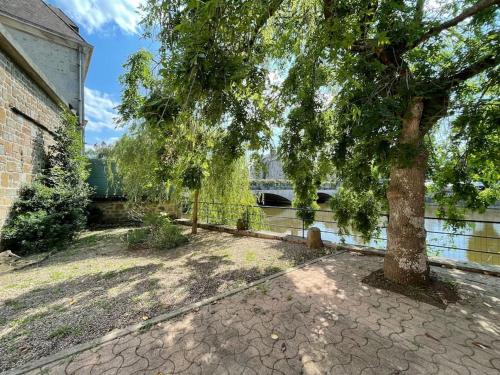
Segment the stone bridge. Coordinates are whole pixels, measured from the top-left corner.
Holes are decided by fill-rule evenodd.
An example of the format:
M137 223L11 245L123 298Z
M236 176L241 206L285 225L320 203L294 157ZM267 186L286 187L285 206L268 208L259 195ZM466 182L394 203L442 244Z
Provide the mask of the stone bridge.
M258 197L259 203L264 205L281 206L285 206L290 205L294 198L294 192L291 184L285 180L251 180L251 189ZM321 185L321 186L317 193L318 195L318 203L323 203L328 201L336 192L336 186L330 183L326 183Z

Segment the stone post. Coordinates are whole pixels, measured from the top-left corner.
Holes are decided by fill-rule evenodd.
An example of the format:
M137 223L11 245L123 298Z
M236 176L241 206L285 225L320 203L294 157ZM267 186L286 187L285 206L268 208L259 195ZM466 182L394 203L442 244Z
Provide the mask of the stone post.
M307 240L307 244L308 248L312 249L316 249L323 248L324 246L321 237L321 232L319 228L315 227L311 227L308 231Z

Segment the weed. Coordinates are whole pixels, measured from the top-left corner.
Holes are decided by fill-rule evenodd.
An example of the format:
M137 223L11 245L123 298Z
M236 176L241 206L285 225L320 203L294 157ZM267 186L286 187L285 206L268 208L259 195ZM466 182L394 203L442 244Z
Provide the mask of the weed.
M245 254L245 260L248 262L255 262L257 259L257 254L253 251L247 251Z
M49 311L41 311L35 313L31 315L25 316L21 318L15 320L11 322L11 326L15 327L20 326L24 326L28 324L43 318L51 314L50 313Z
M24 306L25 305L21 302L16 300L6 300L5 303L5 305L13 309L14 310L18 310L23 308Z
M149 330L154 326L154 323L150 322L149 322L145 324L139 328L139 331L142 332Z
M69 336L76 336L81 334L81 330L77 327L70 326L66 325L64 325L51 332L48 337L50 339L59 338L63 338Z
M94 245L99 242L99 237L95 234L80 238L77 242L78 245L83 246L90 246Z
M268 293L268 288L267 284L263 283L257 286L257 288L262 294L267 295Z

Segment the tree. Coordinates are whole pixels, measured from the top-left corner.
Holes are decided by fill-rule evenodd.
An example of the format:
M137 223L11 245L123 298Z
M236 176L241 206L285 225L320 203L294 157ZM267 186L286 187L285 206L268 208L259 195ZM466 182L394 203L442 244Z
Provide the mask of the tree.
M342 182L342 188L331 206L340 225L358 230L367 236L377 230L378 215L387 209L389 215L387 253L384 265L385 277L402 284L422 283L428 279L424 218L425 179L432 178L441 215L460 215L455 202L463 202L465 209L483 209L498 196L498 101L498 0L433 1L339 0L203 0L149 0L144 7L146 33L157 38L163 58L158 69L169 81L169 93L177 98L176 104L188 107L210 126L224 125L228 153L238 153L240 143L255 146L266 143L270 133L269 119L283 127L280 150L286 172L294 183L297 207L308 208L314 203L317 187L327 173L335 173ZM267 77L276 72L285 79L282 84L273 85ZM486 188L481 192L474 187L473 180L481 180ZM451 194L444 194L441 189L450 183L453 188Z
M184 68L173 53L168 57L162 52L159 57L161 69L153 71L153 54L142 50L130 56L125 66L127 72L120 78L124 87L119 112L123 122L133 121L129 134L118 142L113 153L116 158L118 170L123 177L124 188L129 198L141 200L147 197L155 199L170 198L186 189L191 192L193 201L192 216L192 234L197 233L200 196L211 197L218 201L223 200L225 204L248 204L249 188L248 173L242 174L236 161L244 157L244 145L238 144L228 149L226 133L221 117L225 112L213 107L215 102L213 85L220 85L209 78L210 84L200 85L198 79L194 77L196 69L192 69L185 81L181 80ZM239 195L225 194L243 181L246 186L240 186ZM245 119L246 115L240 112L239 118ZM223 182L217 182L217 178L226 178ZM214 171L219 175L209 178ZM214 195L214 186L220 187Z
M87 219L87 210L92 190L86 181L88 174L88 161L83 154L83 141L81 129L77 117L67 110L61 110L62 124L56 130L54 134L54 143L49 146L46 167L30 184L22 187L19 192L19 196L12 208L5 226L2 231L2 246L13 250L20 255L28 255L32 253L43 252L62 245L74 238L77 233L85 227Z

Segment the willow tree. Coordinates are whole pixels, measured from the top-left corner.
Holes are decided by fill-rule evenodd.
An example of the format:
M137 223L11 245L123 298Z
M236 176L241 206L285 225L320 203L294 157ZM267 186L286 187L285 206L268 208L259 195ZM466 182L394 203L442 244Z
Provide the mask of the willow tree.
M115 148L118 169L124 174L124 189L136 197L167 195L170 191L179 194L183 188L191 192L193 201L192 216L192 234L197 232L200 195L222 198L226 204L248 204L251 195L247 173L242 174L239 161L244 157L247 144L253 143L253 147L259 147L268 137L256 134L242 143L228 137L228 127L247 127L256 117L242 109L248 103L263 107L263 103L259 103L249 93L263 81L257 72L248 84L248 91L232 92L229 96L224 90L226 82L241 82L244 77L252 76L247 68L241 66L241 61L228 62L223 66L216 66L216 61L206 62L202 51L209 42L203 34L187 43L180 39L181 35L172 31L164 41L165 31L159 33L161 42L158 57L144 49L130 56L124 66L126 70L120 79L123 87L121 104L118 109L121 121L130 125L130 134L122 139ZM219 177L226 178L216 185L224 188L215 193L212 188L218 177L209 174L222 169ZM154 8L145 20L147 37L155 25L148 18L154 16ZM239 195L226 195L237 186L241 190ZM262 110L258 112L261 119L266 111ZM191 25L197 28L203 25Z
M208 126L224 129L224 150L230 155L241 153L243 143L255 148L270 135L269 118L283 127L280 149L286 172L293 181L299 208L311 206L316 197L317 186L326 175L334 172L343 183L333 205L334 213L341 225L359 230L367 236L376 230L378 215L386 208L389 214L387 253L384 266L386 278L405 284L425 282L428 278L424 216L425 179L429 176L434 182L441 215L459 214L455 203L462 202L465 209L483 209L498 196L498 34L498 0L463 1L345 0L149 0L144 7L146 33L157 38L162 56L158 69L165 78L159 90L182 110L195 115ZM275 85L265 78L281 76L283 83ZM480 191L474 187L473 180L481 180L486 188ZM443 194L441 188L451 184L451 193Z

